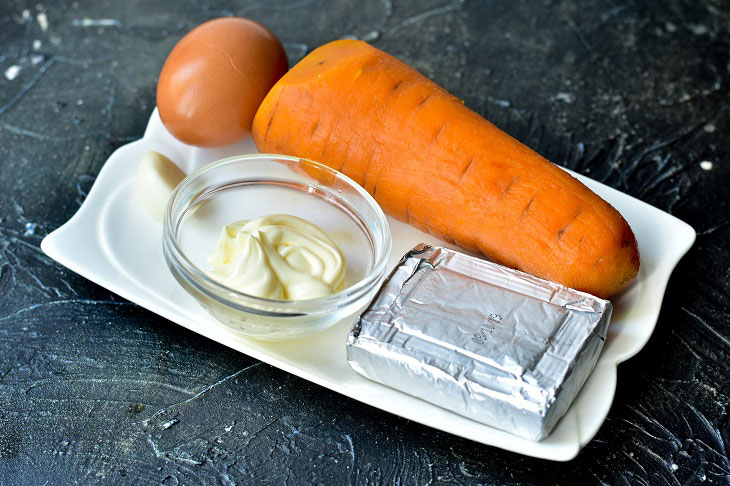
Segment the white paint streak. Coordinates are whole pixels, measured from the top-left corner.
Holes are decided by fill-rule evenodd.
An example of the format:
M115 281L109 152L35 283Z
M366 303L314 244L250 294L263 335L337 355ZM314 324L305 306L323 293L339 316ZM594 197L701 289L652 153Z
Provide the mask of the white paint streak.
M35 223L29 222L25 224L25 229L24 236L29 236L34 235L38 225L37 223Z
M205 387L199 392L187 399L164 408L160 409L148 418L144 420L144 424L148 424L152 419L166 412L168 408L170 408L190 402L206 394L216 387L259 365L264 364L261 362L257 362L242 369L230 375L229 375L214 383Z
M457 2L439 7L428 10L421 13L408 18L403 21L401 25L406 26L421 22L422 21L433 16L442 14L450 12L455 10L459 8L463 4L463 0L458 0Z
M362 35L361 40L368 42L374 41L379 39L381 34L378 30L372 30Z
M48 25L49 27L47 16L45 12L39 12L36 17L36 19L42 31L45 32L48 30Z
M22 308L11 314L0 317L0 321L4 321L20 315L24 313L30 312L36 309L58 305L72 304L95 305L116 305L120 306L133 305L137 305L130 302L120 302L108 300L99 301L86 299L67 299L63 300L59 300L47 302L45 303L35 304Z
M715 336L723 343L730 348L730 340L719 333L706 322L706 321L696 314L695 314L684 307L679 307L684 311L709 330Z
M572 103L575 99L575 96L569 93L565 92L558 92L552 99L556 101L560 101L564 102L568 104Z
M121 27L121 23L119 20L111 18L100 18L96 19L86 18L79 19L74 19L72 22L73 25L79 27Z
M61 382L65 384L74 383L92 383L107 386L111 384L121 384L127 389L136 388L140 388L148 385L154 383L157 387L169 389L182 394L187 394L191 392L187 389L183 388L171 384L160 382L151 382L147 380L141 380L121 378L94 378L81 375L64 377L61 379L55 377L42 379L31 382L24 392L28 393L31 390L48 385L57 384ZM170 421L175 421L175 418Z
M176 418L173 418L167 422L163 424L162 423L162 428L166 430L168 429L179 422L180 421Z
M193 460L191 459L174 456L166 452L160 451L156 443L152 439L149 434L147 437L147 442L151 447L154 453L157 458L175 462L178 461L191 465L195 465L197 466L202 465L202 462Z
M348 473L348 484L352 484L352 476L356 468L356 460L354 444L352 439L349 434L343 434L343 436L349 446L349 450L348 450L350 457L350 465Z
M8 80L12 80L16 78L21 71L23 69L19 66L17 65L13 65L11 66L5 70L4 74L5 76Z

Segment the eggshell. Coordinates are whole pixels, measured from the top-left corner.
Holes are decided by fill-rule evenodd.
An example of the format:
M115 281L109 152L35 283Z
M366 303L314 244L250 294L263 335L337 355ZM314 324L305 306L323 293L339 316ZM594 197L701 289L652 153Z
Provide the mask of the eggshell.
M161 119L172 135L186 144L207 147L226 145L241 140L250 133L253 118L260 104L270 89L288 69L288 61L282 45L272 32L262 25L249 19L234 17L226 17L212 20L200 25L183 37L173 49L163 66L157 88L157 103Z

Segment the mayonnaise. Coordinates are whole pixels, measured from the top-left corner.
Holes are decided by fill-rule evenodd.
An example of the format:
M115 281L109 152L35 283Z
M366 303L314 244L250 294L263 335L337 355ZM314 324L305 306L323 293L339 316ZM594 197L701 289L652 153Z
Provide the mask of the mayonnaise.
M209 275L225 285L241 292L264 298L282 300L304 300L330 295L344 288L346 263L344 255L336 243L317 226L299 217L281 214L275 214L252 220L239 221L224 226L215 248L208 258L211 268Z

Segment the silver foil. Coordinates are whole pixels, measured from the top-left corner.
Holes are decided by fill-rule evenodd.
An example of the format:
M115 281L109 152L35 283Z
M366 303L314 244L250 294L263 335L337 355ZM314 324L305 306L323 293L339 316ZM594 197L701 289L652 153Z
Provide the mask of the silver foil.
M407 253L383 285L378 295L356 322L348 337L347 358L351 367L364 376L475 420L532 440L539 440L547 436L568 408L594 367L603 346L612 308L611 302L506 267L443 248L435 248L422 244Z

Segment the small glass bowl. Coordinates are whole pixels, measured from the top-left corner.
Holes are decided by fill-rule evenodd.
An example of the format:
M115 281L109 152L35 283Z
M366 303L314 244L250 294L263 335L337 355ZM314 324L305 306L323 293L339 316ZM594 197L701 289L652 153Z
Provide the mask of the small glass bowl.
M281 155L255 154L230 157L207 165L190 175L178 185L168 201L163 222L163 252L168 267L179 284L220 322L248 337L264 340L292 339L320 332L361 309L371 300L383 281L392 243L390 229L384 214L373 198L362 188L347 176L314 161ZM347 260L346 286L344 290L329 296L309 300L285 301L266 299L239 292L207 276L207 257L212 250L224 225L235 221L252 219L278 213L299 216L319 226L339 244Z

